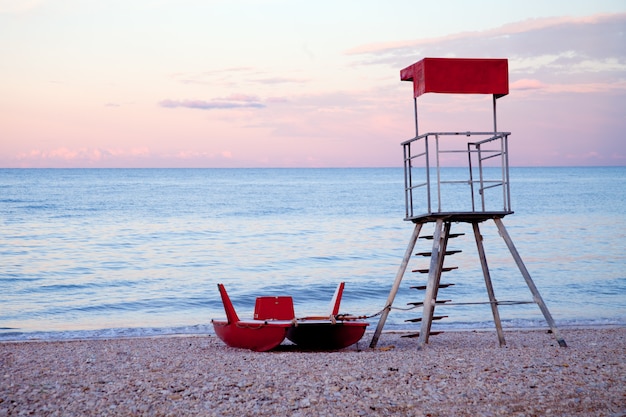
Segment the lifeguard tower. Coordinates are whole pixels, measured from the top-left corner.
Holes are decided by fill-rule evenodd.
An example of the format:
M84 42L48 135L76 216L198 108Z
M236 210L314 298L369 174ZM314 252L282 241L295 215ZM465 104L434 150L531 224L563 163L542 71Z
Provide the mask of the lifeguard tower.
M512 213L509 184L508 132L498 132L496 114L496 101L508 93L508 59L425 58L400 71L401 81L412 81L415 117L415 137L402 143L404 154L405 220L414 223L414 230L369 347L376 346L413 253L418 238L432 239L432 251L414 254L430 257L429 268L413 271L428 274L427 285L411 287L425 292L423 301L410 304L423 307L422 317L410 321L422 323L418 338L418 349L428 343L432 322L442 317L434 315L436 305L455 305L449 301L437 299L439 289L455 285L441 283L442 273L455 269L444 265L445 257L461 251L447 250L448 240L462 235L451 233L452 223L471 223L486 287L488 298L500 346L506 345L497 306L507 304L537 303L560 347L567 346L504 225L502 219ZM419 133L417 105L417 98L426 93L479 94L491 94L493 98L493 132L455 132ZM479 224L493 219L533 297L533 301L500 301L495 297ZM434 234L426 236L419 236L426 223L434 223Z

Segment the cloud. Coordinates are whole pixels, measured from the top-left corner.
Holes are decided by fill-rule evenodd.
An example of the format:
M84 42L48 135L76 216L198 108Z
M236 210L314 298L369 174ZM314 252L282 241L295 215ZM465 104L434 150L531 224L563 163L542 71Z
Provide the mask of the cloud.
M11 167L130 167L152 167L227 166L228 161L233 160L234 151L226 150L212 152L200 150L176 150L155 152L146 147L120 148L92 148L84 147L76 148L60 147L53 149L35 149L17 154L10 160L3 161L4 165Z
M547 85L538 80L534 79L522 79L514 82L510 84L510 90L537 90L546 89Z
M176 73L169 76L180 83L187 84L215 86L241 87L243 85L269 86L272 87L283 84L305 84L310 82L310 78L304 77L282 76L277 76L274 71L270 72L254 67L232 67L193 73Z
M272 85L279 84L286 84L290 83L295 84L303 84L309 81L306 79L300 78L278 77L269 77L265 78L258 78L253 80L257 82L263 84L268 84Z
M39 7L43 2L43 0L0 0L0 14L17 14L26 13Z
M544 40L539 44L533 45L529 52L539 45L543 49L551 49L554 45L555 41L573 44L582 39L581 48L593 43L599 49L606 49L609 45L614 50L622 51L623 31L626 18L626 13L617 14L603 14L577 18L570 17L529 19L524 21L507 24L496 28L483 31L461 32L441 37L368 44L358 46L344 52L349 55L358 55L367 54L380 56L390 54L398 56L404 53L410 53L419 50L431 51L449 49L453 46L468 45L479 41L482 47L485 44L497 45L504 44L517 44L516 40L529 34L536 40ZM608 32L614 32L616 36L611 45L597 44L595 38L602 37ZM574 38L565 39L561 36L541 39L541 35L550 32L555 35L567 33L574 34ZM451 49L448 54L456 54Z
M166 99L159 102L159 106L166 108L177 108L181 107L184 108L205 110L226 109L249 108L265 108L266 105L258 101L253 101L243 96L241 97L233 97L222 99L214 99L209 101L199 100L176 100Z
M231 67L227 68L191 73L173 73L169 76L174 80L184 84L205 85L213 85L217 83L222 84L228 79L235 77L238 79L244 79L248 78L252 75L257 75L259 74L258 70L252 67Z
M145 147L141 147L126 149L119 149L89 148L85 147L73 149L65 147L61 147L50 150L32 150L28 152L23 152L18 154L15 159L19 161L46 161L50 162L69 161L88 163L101 162L110 159L121 157L145 157L150 156L150 150Z
M547 84L536 79L521 79L510 83L510 90L525 91L539 91L553 93L622 93L626 92L626 80L622 80L608 83L583 83L561 84L557 83Z
M566 17L531 19L506 25L485 31L463 32L441 37L362 45L345 52L361 61L360 65L386 65L398 69L406 67L422 57L507 57L509 61L510 88L521 92L570 93L598 93L623 94L625 90L626 68L626 13L602 14L584 17Z
M626 17L626 13L597 15L580 18L567 17L555 18L532 19L506 25L485 31L463 32L441 37L362 45L347 51L348 55L363 56L361 64L391 65L395 68L402 68L412 63L419 57L431 56L454 57L509 57L511 62L511 71L525 73L547 69L557 73L580 71L585 72L589 71L589 63L593 62L595 71L624 71L626 58L624 53Z
M217 153L204 151L194 150L181 150L174 153L173 156L174 159L187 160L215 159L217 158L232 159L232 152L229 150L224 150Z

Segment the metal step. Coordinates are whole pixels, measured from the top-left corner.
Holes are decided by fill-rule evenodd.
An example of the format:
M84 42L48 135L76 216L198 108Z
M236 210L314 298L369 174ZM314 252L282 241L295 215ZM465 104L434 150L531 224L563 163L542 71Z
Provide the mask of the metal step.
M445 255L451 255L462 252L462 250L450 250L445 252ZM423 257L431 256L432 254L432 252L420 252L415 254L417 256L425 256Z
M465 233L452 233L447 236L450 238L454 238L465 235ZM425 236L421 236L418 238L422 239L431 240L435 237L432 235L427 235Z
M414 338L419 337L419 332L416 333L407 335L403 335L400 337L409 338ZM437 335L443 333L443 331L432 331L428 334L431 335Z
M406 304L408 305L421 306L425 305L424 304L423 300L422 302L410 302ZM453 300L437 300L436 299L435 304L438 305L444 304L448 302L450 302Z
M453 267L444 267L442 268L442 272L446 272L457 269L459 268L456 266ZM429 272L429 269L414 269L416 270L412 270L412 272L427 273Z
M422 320L421 316L420 318L410 319L405 320L405 322L421 322ZM447 315L445 316L434 316L433 315L432 320L440 320L448 317Z
M409 287L412 289L421 290L426 290L427 286L428 285L422 285L418 286L413 286ZM456 285L453 283L442 283L444 284L439 284L438 288L445 288Z

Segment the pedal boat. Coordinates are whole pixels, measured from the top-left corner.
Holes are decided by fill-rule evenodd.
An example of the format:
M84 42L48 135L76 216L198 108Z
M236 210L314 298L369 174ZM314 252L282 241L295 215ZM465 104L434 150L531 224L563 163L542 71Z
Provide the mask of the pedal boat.
M214 319L212 321L216 335L227 345L231 347L248 349L259 352L269 351L280 345L285 338L288 330L293 324L293 303L291 297L258 297L256 302L254 319L240 320L222 283L218 287L226 315L226 320ZM263 311L262 306L268 302L270 298L273 298L277 306L283 307L291 305L291 312L283 313L280 317L272 318L266 317L259 319L259 308Z
M212 322L217 336L230 347L243 348L261 352L271 350L279 346L286 337L300 348L307 350L336 350L345 348L357 342L362 338L369 323L357 317L338 314L345 283L341 282L338 286L331 302L329 315L295 318L292 296L271 296L257 297L255 304L254 318L245 320L239 318L223 285L218 283L218 287L226 314L226 320L213 318Z

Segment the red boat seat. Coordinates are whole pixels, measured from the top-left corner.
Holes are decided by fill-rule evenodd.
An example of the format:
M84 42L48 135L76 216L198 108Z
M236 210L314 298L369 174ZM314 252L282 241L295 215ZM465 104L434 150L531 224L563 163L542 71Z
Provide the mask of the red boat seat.
M256 300L254 314L254 319L259 320L291 320L295 318L295 314L294 310L293 301L291 296L265 296L261 297L257 297Z

